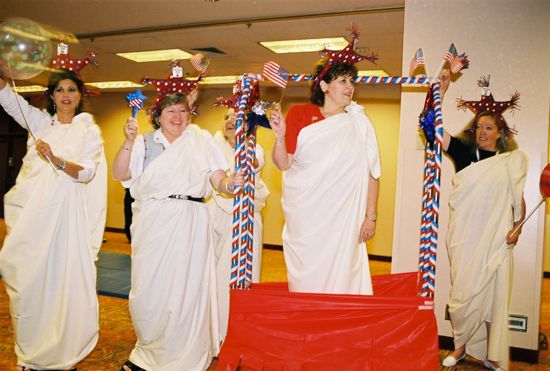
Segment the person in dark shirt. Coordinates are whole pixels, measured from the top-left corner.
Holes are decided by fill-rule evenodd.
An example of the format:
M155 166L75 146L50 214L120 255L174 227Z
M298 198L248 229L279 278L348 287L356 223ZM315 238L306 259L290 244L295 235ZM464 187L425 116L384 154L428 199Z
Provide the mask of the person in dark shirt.
M523 198L523 188L526 176L527 160L526 155L518 149L511 130L502 116L502 112L509 107L515 105L515 101L499 102L499 109L496 109L488 88L480 102L466 102L476 115L456 138L444 130L443 149L453 161L457 172L453 179L453 189L449 198L450 215L447 236L447 249L450 263L452 284L449 301L449 313L453 331L455 350L442 361L443 367L453 367L468 354L484 361L484 367L494 370L507 369L509 340L507 322L513 272L513 260L512 249L517 242L522 229L514 230L525 218L525 202ZM441 92L443 96L449 84L450 73L445 69L441 75Z

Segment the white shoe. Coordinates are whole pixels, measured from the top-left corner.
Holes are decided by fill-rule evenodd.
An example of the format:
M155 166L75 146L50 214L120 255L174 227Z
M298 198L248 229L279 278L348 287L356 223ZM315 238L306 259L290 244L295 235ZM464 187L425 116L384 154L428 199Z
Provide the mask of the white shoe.
M464 359L466 355L466 353L465 352L462 356L457 359L456 359L451 355L448 356L443 360L442 365L445 367L454 367L456 364Z
M484 367L490 370L495 371L503 371L505 370L499 367L495 367L489 360L485 359L483 362Z

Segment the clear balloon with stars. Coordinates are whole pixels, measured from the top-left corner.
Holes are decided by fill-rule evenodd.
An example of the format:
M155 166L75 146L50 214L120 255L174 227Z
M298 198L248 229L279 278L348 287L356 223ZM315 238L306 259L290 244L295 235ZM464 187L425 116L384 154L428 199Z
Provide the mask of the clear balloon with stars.
M5 77L20 80L30 79L38 75L48 68L50 64L52 56L52 45L50 39L47 35L42 26L31 20L24 18L10 18L0 24L0 74Z

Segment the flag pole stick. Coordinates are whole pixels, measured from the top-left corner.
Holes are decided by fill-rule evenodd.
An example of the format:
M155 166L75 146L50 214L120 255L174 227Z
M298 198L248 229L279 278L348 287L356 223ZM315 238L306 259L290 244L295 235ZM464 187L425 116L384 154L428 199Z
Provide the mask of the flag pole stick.
M284 88L281 96L277 104L280 105L284 96L286 89L287 88Z
M38 140L35 135L32 129L22 108L20 101L19 102L20 97L17 91L17 86L16 86L14 78L11 78L11 82L13 87L14 92L17 96L16 102L21 114L27 130L29 133L35 144ZM59 177L59 173L56 167L53 163L49 156L44 156L54 171L54 173ZM13 76L13 73L11 65L8 60L8 66L11 76Z
M433 78L434 79L439 79L439 77L442 71L444 66L447 61L446 59L443 59L436 73Z

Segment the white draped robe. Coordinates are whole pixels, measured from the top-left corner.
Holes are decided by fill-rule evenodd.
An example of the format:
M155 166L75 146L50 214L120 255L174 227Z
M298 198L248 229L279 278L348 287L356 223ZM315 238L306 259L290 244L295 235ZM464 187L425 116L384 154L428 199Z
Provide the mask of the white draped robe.
M520 219L524 184L526 175L527 161L524 152L516 151L499 154L470 165L456 174L453 179L453 190L450 196L450 217L447 238L447 247L451 268L451 279L452 285L449 302L449 312L453 328L455 347L466 346L466 352L478 359L488 359L498 362L502 368L507 369L509 353L508 309L510 300L513 268L513 246L506 244L506 235L512 229L514 221ZM485 322L491 322L489 342L489 350L486 346L487 335Z
M360 228L365 218L369 177L378 178L380 174L378 146L373 126L365 114L362 106L353 103L346 108L347 112L335 115L306 127L300 131L292 165L283 175L283 208L286 221L283 232L283 244L290 291L354 294L373 294L366 245L359 242Z
M209 134L194 125L189 125L179 138L172 143L139 174L132 178L130 190L133 197L132 248L131 290L129 299L130 311L137 338L137 342L130 356L130 361L146 370L157 371L193 371L205 370L219 350L220 339L217 314L215 261L207 208L204 203L166 198L173 194L197 197L207 197L211 191L209 177L214 170L227 170L228 166ZM133 150L131 169L138 169L144 158L135 158ZM134 146L140 141L140 136Z
M94 262L102 242L106 211L106 164L100 131L90 114L82 113L74 117L71 124L60 124L55 117L28 105L25 101L20 100L28 120L37 137L49 144L54 154L69 161L81 164L85 167L81 174L87 173L86 179L76 180L61 171L56 172L49 163L38 157L33 139L29 138L27 150L16 184L4 197L5 220L8 232L0 254L0 270L10 301L10 310L15 332L15 350L19 365L40 370L56 370L72 368L92 351L98 339L98 304L96 292L96 270ZM2 103L7 112L25 127L15 102L15 95L2 91Z
M208 208L212 219L214 243L216 256L216 268L218 292L218 302L221 334L224 339L227 332L229 309L229 287L231 267L232 243L233 203L233 197L214 191L208 203ZM261 178L261 170L265 163L263 148L257 143L256 148L256 156L258 165L256 169L254 211L254 232L252 268L252 282L260 282L262 249L262 233L263 229L261 211L269 194L269 190ZM224 155L228 163L234 168L234 151L221 132L217 132L214 137L216 143Z

